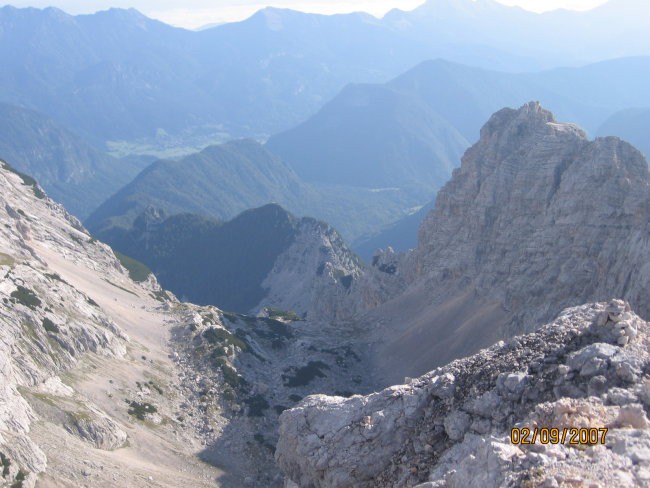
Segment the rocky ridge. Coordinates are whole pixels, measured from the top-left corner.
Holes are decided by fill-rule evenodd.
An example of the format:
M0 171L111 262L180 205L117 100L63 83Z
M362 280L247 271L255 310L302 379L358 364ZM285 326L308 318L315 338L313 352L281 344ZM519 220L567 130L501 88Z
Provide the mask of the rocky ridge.
M228 222L222 222L195 214L179 214L167 217L162 210L151 207L136 219L132 228L113 235L110 241L117 250L146 264L156 275L162 285L186 301L217 306L225 310L242 313L257 313L267 307L293 312L303 318L327 320L344 316L347 312L339 305L356 279L364 273L363 264L349 249L340 234L327 223L307 217L296 217L277 204L268 204L261 207L247 210Z
M563 486L650 486L650 424L647 416L650 405L650 328L622 300L609 303L594 303L565 310L555 321L530 334L515 337L467 358L458 360L402 385L394 386L368 396L355 396L348 399L318 395L307 398L297 407L282 413L276 459L289 480L286 486L315 487L399 487L416 486L420 488L510 486L544 487ZM569 442L513 444L510 439L511 428L608 428L604 442L570 446Z

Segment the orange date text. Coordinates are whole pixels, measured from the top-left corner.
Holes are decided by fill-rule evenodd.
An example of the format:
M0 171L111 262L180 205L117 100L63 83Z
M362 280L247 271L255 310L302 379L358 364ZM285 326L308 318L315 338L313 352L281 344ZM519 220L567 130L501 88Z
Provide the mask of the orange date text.
M571 427L555 428L527 428L512 428L510 435L511 443L515 445L544 444L594 445L599 444L605 444L608 428L575 428Z

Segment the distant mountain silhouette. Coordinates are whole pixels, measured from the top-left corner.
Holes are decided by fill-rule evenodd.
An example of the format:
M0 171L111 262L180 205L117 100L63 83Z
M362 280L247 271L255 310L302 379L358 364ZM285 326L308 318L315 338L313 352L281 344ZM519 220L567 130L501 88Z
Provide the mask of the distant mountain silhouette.
M626 109L616 113L606 120L597 131L597 135L601 136L616 135L626 140L634 145L645 154L646 159L650 159L650 108L635 108L631 109Z
M325 16L271 8L264 9L243 22L222 25L197 32L175 28L150 19L134 10L113 9L90 15L71 16L57 9L18 9L8 6L0 8L0 59L4 75L0 80L0 100L32 108L97 141L153 138L160 129L170 134L226 133L237 136L271 134L288 128L308 117L349 82L383 82L426 59L439 58L506 71L526 71L564 65L574 65L615 57L650 54L650 42L644 34L650 23L641 6L621 0L588 12L561 11L540 15L487 0L432 0L411 12L392 11L382 20L363 14Z
M283 158L302 178L312 182L350 184L369 187L402 185L416 182L428 189L440 187L447 180L465 148L479 137L479 129L490 114L504 106L518 106L531 99L540 100L565 120L575 121L593 133L609 115L631 104L650 104L650 93L646 88L650 82L650 57L613 60L579 68L570 68L525 74L514 74L481 69L441 60L427 61L383 85L349 85L312 117L296 127L270 138L266 145L269 150Z
M299 223L297 219L277 205L268 205L261 208L244 212L228 223L191 214L181 214L165 218L159 213L148 211L139 216L131 229L112 235L109 242L113 248L145 263L151 268L164 287L185 298L201 304L216 304L228 310L246 312L258 303L266 295L260 284L271 270L277 258L293 242Z

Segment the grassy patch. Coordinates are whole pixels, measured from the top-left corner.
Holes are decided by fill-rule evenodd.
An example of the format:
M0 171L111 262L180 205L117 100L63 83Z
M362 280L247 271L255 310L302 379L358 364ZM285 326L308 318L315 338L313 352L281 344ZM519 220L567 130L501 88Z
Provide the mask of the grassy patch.
M236 370L224 362L224 363L220 365L221 370L223 374L225 382L232 388L236 388L241 382L241 377Z
M145 282L152 273L150 269L144 264L113 249L115 255L122 265L127 269L129 276L133 281L138 282Z
M294 337L294 335L292 331L287 325L280 321L271 319L264 320L271 331L272 334L279 338L290 339Z
M46 317L42 319L42 324L45 330L49 332L55 333L59 333L60 331L59 327L51 320Z
M231 322L233 323L237 323L239 320L238 314L237 314L230 312L222 311L222 316L227 319Z
M326 377L322 370L325 369L329 369L328 365L320 361L310 361L306 366L296 369L292 376L282 374L282 376L285 386L290 387L294 387L305 386L318 377L322 378Z
M2 453L0 453L0 459L2 467L2 473L3 477L5 477L9 475L9 470L11 465L11 461Z
M23 486L23 481L25 481L26 477L26 472L25 472L21 469L20 469L17 474L15 480L15 481L11 486L11 488L22 488Z
M147 414L152 414L157 412L157 408L153 405L149 403L140 403L132 400L129 404L130 408L128 409L128 413L133 416L142 421L144 421Z
M152 297L157 300L161 302L165 302L171 299L165 290L161 289L152 293Z
M158 394L163 395L163 391L161 387L156 383L151 380L148 383L149 386L158 392Z
M249 348L248 344L243 340L224 329L212 327L210 327L203 333L203 337L211 344L216 345L232 345L238 347L243 351L247 351Z
M16 263L15 259L11 256L7 254L0 252L0 266L8 266L13 267Z
M92 417L89 411L79 411L71 412L73 411L69 411L65 413L67 413L75 423L86 422L90 422L92 421Z
M217 321L214 315L215 314L209 313L203 316L202 317L202 323L203 325L207 325L211 323L216 323Z
M23 305L28 307L34 310L41 305L40 299L36 296L34 292L22 286L18 285L16 290L12 292L10 296Z
M302 320L300 316L295 312L290 310L286 311L282 310L275 307L267 307L266 309L270 318L272 319L290 321L298 321Z
M285 322L270 318L255 318L252 322L248 322L252 327L251 331L257 336L271 341L271 345L273 349L281 349L285 344L287 339L293 338L294 334L290 327ZM260 327L260 323L268 326L264 328Z
M270 406L266 399L261 394L257 394L246 399L243 401L249 406L248 416L253 417L264 417L264 411L270 408Z

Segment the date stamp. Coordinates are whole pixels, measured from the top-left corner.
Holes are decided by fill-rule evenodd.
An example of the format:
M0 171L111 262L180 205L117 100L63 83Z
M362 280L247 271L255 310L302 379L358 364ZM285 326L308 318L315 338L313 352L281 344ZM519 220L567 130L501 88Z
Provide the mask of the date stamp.
M511 428L510 438L512 445L551 444L588 445L605 444L608 428L574 428L570 427L558 428Z

